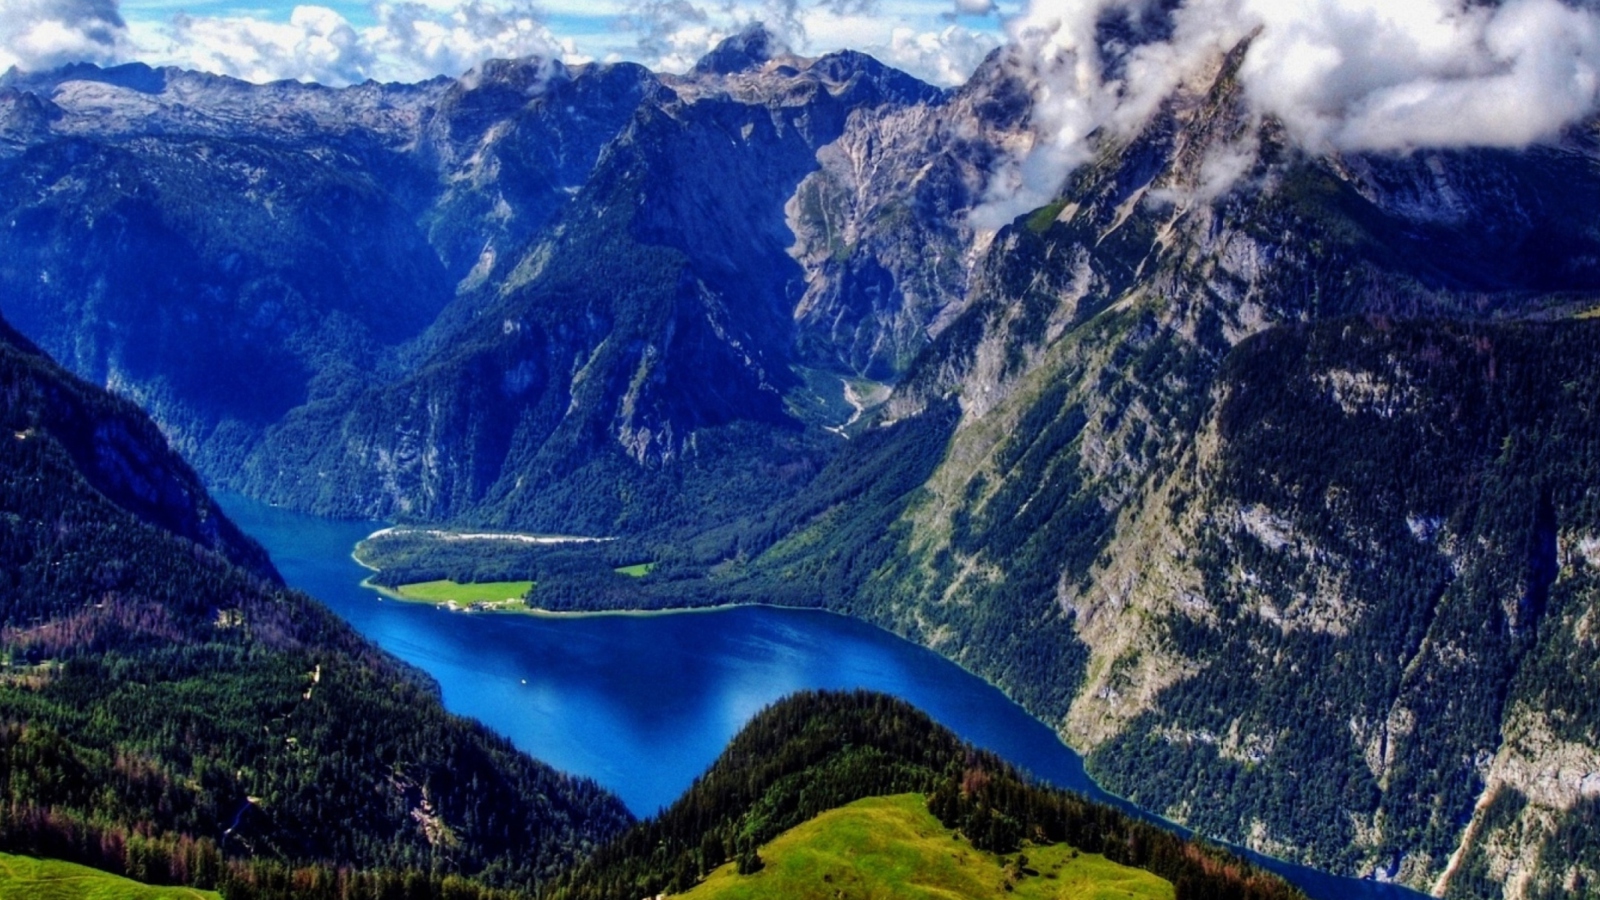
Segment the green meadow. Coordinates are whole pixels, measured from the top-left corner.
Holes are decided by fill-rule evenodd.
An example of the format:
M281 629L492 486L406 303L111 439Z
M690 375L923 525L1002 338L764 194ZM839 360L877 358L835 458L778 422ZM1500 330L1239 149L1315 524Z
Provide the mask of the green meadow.
M616 568L614 571L623 575L636 578L644 577L654 570L656 563L650 562Z
M0 900L220 900L217 892L178 887L160 887L150 886L98 870L70 863L0 853Z
M751 875L737 875L733 862L721 867L683 897L695 900L834 900L838 897L920 900L949 900L954 897L987 900L1175 900L1174 885L1150 873L1109 862L1103 856L1083 854L1066 845L1028 846L1019 854L1002 856L978 850L941 824L928 810L921 794L865 799L826 813L787 832L759 850L765 867Z
M447 579L402 585L393 591L402 599L437 604L453 602L460 606L479 604L492 609L505 610L524 610L528 608L524 597L536 584L532 581L496 582L461 584Z

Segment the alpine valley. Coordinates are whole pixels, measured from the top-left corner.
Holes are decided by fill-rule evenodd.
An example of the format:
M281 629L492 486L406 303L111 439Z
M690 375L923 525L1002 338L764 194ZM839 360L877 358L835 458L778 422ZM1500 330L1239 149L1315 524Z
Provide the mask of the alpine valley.
M763 715L680 804L641 826L595 785L560 777L443 710L423 682L279 583L261 551L217 513L199 484L320 515L615 539L479 553L398 533L362 548L381 582L534 580L528 604L554 610L675 608L744 602L830 608L885 627L986 677L1062 735L1107 789L1202 834L1296 862L1457 898L1582 896L1600 889L1600 218L1600 121L1527 149L1309 154L1246 103L1238 74L1248 40L1172 90L1138 129L1102 139L1057 199L993 231L975 225L995 170L1037 126L1039 85L1012 51L996 51L961 88L939 90L856 52L800 59L755 27L725 42L684 75L524 58L414 85L255 84L174 69L80 66L0 77L0 311L18 332L0 351L8 544L4 644L28 665L5 670L0 725L0 752L58 755L123 786L51 807L80 836L124 813L164 834L228 834L220 849L288 864L442 872L485 892L550 878L557 896L644 896L750 870L758 843L802 854L806 819L867 795L926 794L931 815L984 851L1015 852L1015 829L1072 843L1083 818L889 701L815 695ZM1213 854L1117 819L1094 852L1169 880L1180 897L1286 890ZM168 691L187 691L240 715L261 691L284 724L219 736L202 774L176 776L180 721L155 719ZM111 729L94 713L146 661L179 687L148 688L152 722ZM293 729L309 702L367 712L367 737ZM294 803L337 805L340 840L297 831ZM93 528L151 547L136 565L117 547L49 550ZM238 801L176 815L167 794L215 789ZM826 722L849 752L808 746L796 721ZM249 818L260 777L286 817ZM259 887L276 876L238 864L230 878ZM801 802L794 771L820 785Z

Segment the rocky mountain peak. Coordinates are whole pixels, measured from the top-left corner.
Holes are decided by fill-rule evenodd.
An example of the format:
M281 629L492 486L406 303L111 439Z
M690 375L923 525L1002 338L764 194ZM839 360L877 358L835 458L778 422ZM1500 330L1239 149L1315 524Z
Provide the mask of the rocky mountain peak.
M515 59L494 59L485 61L462 75L458 81L461 90L477 90L493 88L518 92L530 97L540 94L552 83L570 80L571 74L565 65L559 60L534 56Z
M740 32L724 40L698 62L692 71L692 75L729 75L760 67L780 56L788 54L789 50L782 40L761 23L753 23Z
M52 102L42 99L33 93L4 88L0 88L0 152L18 152L29 143L39 140L48 134L50 122L62 116L62 110Z
M160 94L166 89L169 70L153 68L143 63L131 63L103 68L92 63L82 62L69 64L53 70L37 72L24 72L13 67L0 77L0 87L47 92L60 84L72 81L84 81L104 83L146 94Z

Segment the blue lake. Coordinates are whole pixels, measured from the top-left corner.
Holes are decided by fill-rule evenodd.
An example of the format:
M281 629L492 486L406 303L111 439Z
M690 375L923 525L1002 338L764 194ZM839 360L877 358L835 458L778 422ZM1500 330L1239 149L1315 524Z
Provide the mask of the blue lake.
M359 585L367 573L349 555L353 546L379 524L318 519L227 496L220 498L229 516L266 546L288 583L320 599L375 643L436 678L448 709L480 720L534 756L568 772L591 777L614 792L637 814L648 815L675 799L712 762L735 733L761 708L797 690L865 688L900 696L974 744L991 750L1043 780L1131 809L1101 790L1085 775L1081 759L1052 732L990 685L934 653L867 624L822 612L753 607L658 615L533 616L459 613L387 599ZM1414 892L1258 858L1320 900L1423 897Z

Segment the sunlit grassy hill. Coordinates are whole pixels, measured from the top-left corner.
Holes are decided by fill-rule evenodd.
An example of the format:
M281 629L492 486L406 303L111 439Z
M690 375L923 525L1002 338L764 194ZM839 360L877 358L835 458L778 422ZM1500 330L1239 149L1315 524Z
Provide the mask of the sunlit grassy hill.
M216 900L220 896L215 892L183 887L159 887L147 885L98 870L70 863L0 853L0 900Z
M1064 844L1024 847L1020 853L1004 856L979 850L933 818L922 795L906 794L864 799L827 813L788 831L759 850L765 867L749 875L739 875L733 862L723 866L683 897L704 900L828 900L838 897L944 900L948 898L1072 898L1076 900L1174 900L1174 885L1148 872L1119 865L1098 854L1084 854Z

